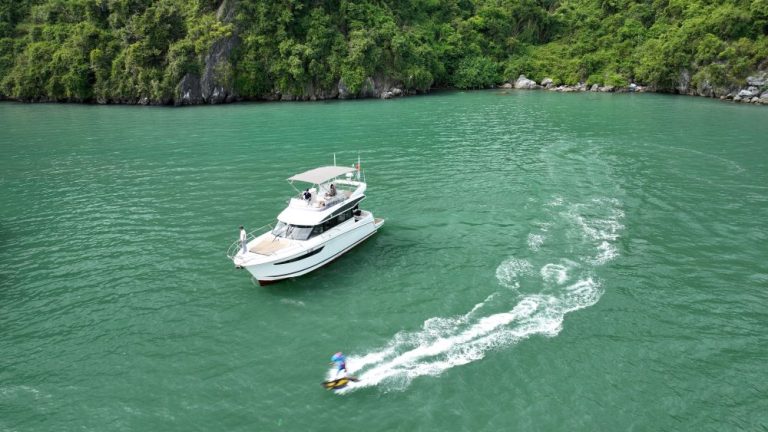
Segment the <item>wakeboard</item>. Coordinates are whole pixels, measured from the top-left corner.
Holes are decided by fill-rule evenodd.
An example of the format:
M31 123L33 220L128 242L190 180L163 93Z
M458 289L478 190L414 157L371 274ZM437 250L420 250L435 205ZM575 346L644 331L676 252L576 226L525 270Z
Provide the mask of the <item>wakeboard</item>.
M341 389L347 386L351 382L355 382L359 381L358 378L351 376L348 376L322 382L323 387L329 390L336 390Z

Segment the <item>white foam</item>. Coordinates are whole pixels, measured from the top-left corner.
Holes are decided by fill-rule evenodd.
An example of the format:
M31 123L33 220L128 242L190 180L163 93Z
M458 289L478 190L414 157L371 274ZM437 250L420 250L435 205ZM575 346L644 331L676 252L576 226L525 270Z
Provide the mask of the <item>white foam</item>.
M545 225L554 229L562 228L585 241L571 245L568 250L577 254L570 259L562 257L543 265L538 272L540 279L535 277L534 267L528 259L511 257L503 261L497 268L495 274L501 286L511 289L498 291L472 307L466 314L450 317L435 317L425 320L420 330L412 332L399 332L383 347L358 357L350 356L347 363L350 372L358 377L359 381L337 392L342 394L366 387L379 386L385 390L397 390L406 388L414 378L427 375L436 376L454 367L482 359L491 351L511 346L533 335L554 337L562 330L566 314L594 305L604 293L598 279L593 274L594 269L619 255L615 244L623 227L619 222L623 215L617 200L602 198L583 204L569 205L562 197L556 197L546 206L563 208L553 213L554 222ZM545 238L539 234L528 234L528 247L536 253ZM519 289L525 277L526 288L540 286L540 292L521 294ZM513 306L510 310L493 310L506 303Z
M558 196L556 197L555 197L550 201L546 204L549 207L555 207L560 206L562 205L564 201L563 197Z
M527 243L529 248L533 251L538 251L541 247L541 246L544 242L544 236L539 234L534 234L532 233L528 235L528 239Z
M501 284L511 289L518 289L520 285L518 278L523 275L531 274L533 270L531 263L524 259L520 259L513 257L506 260L496 268L496 277Z
M594 304L600 295L597 284L591 279L584 279L565 288L562 297L535 295L526 296L519 300L511 310L473 319L464 320L469 314L456 318L432 318L426 321L421 331L413 333L399 333L387 347L361 357L349 357L348 364L351 373L355 372L360 381L340 391L344 393L365 387L376 386L386 382L388 389L403 389L415 378L426 375L438 375L448 369L484 358L488 351L512 345L533 335L555 336L561 331L565 314ZM445 325L450 322L456 325L451 328ZM435 322L442 322L436 327Z
M549 263L542 267L540 271L540 275L545 282L551 283L555 283L561 285L567 281L568 277L568 269L565 265L555 264Z
M607 241L604 241L597 246L598 252L596 256L590 261L596 265L602 265L612 260L618 256L618 252L615 246Z
M618 200L606 198L597 198L592 200L592 206L577 204L571 206L568 211L569 216L581 230L582 237L586 240L596 249L597 253L588 259L591 264L602 265L612 260L618 256L618 251L615 244L619 237L619 233L624 228L620 221L624 216L624 212L620 209ZM600 217L589 217L583 213L608 213Z
M279 301L283 304L295 306L304 307L306 306L304 302L299 300L289 299L284 298Z

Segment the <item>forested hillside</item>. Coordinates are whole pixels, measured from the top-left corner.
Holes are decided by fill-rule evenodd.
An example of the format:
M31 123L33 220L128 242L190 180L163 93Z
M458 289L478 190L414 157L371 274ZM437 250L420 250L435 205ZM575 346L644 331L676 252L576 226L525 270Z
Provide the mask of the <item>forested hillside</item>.
M674 91L716 95L739 86L747 75L768 67L768 0L356 0L276 0L0 0L0 95L10 99L138 103L198 103L250 99L316 99L372 95L383 88L420 92L439 87L482 88L512 80L522 73L538 81L549 76L557 84L594 83L624 86L633 81L659 91Z

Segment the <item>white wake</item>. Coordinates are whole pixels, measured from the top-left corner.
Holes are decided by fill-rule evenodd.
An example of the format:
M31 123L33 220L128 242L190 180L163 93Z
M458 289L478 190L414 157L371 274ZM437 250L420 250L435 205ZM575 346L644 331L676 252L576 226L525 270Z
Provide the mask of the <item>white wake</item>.
M350 355L347 362L350 374L358 377L360 381L338 392L344 393L367 387L384 385L387 390L406 388L414 378L427 375L435 376L451 368L481 359L490 351L511 346L533 335L556 336L561 330L566 314L595 304L601 297L603 290L595 274L596 268L618 256L617 241L623 227L620 222L623 217L618 200L600 199L583 204L569 204L561 198L556 198L546 206L551 221L540 224L539 232L528 234L528 257L509 257L496 268L496 277L502 289L472 307L465 315L453 317L436 317L427 319L418 331L397 333L386 346L363 355ZM562 254L563 244L549 248L547 242L554 237L560 242L568 240L567 250L574 256L553 259L553 255Z

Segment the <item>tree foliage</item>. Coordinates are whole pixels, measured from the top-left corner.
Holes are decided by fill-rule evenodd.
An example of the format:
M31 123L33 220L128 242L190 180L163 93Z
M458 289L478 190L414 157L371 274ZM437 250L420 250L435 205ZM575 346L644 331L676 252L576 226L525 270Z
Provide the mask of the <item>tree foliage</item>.
M0 0L0 95L25 100L102 101L134 102L145 100L166 103L172 100L181 80L188 75L201 76L211 47L218 41L234 37L237 42L228 63L219 65L218 75L232 78L230 84L240 97L257 98L270 94L300 95L334 89L341 82L351 92L361 91L370 77L384 77L402 83L406 90L422 92L434 87L483 88L525 75L537 80L549 77L557 83L574 84L578 82L623 85L634 81L666 91L677 88L682 72L692 77L692 84L729 86L768 62L768 0L467 0L236 0L233 17L223 19L221 10L229 0Z

